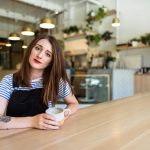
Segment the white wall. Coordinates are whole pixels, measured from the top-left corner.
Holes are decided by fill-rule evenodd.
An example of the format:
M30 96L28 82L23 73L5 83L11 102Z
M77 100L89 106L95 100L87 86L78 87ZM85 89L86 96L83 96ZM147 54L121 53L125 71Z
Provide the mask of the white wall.
M77 1L74 2L70 1L68 2L67 0L64 6L67 11L64 14L64 27L66 28L73 25L81 26L82 24L84 27L85 23L84 20L85 22L86 12L86 7L85 3L80 3Z
M117 39L118 43L117 44L127 43L128 42L133 38L139 38L146 33L150 33L150 0L120 0L120 1L118 0L118 7L119 17L121 21L121 24L119 28L118 26L118 35ZM121 57L126 58L124 57L132 56L130 57L137 55L137 56L141 56L142 59L141 62L142 67L150 67L150 48L144 48L140 49L136 48L138 49L131 49L123 51L120 52ZM134 60L133 61L134 63Z
M119 34L118 39L119 43L126 43L131 39L135 37L137 37L137 38L144 34L149 32L150 34L150 0L118 0L118 5L119 15L121 22L121 26L117 29L119 29Z
M139 48L135 49L131 49L123 51L120 52L120 56L124 59L129 56L130 57L135 56L141 56L141 60L140 64L141 62L141 67L150 67L150 48L144 48L138 49ZM136 60L134 60L134 57L133 57L132 64L134 64Z

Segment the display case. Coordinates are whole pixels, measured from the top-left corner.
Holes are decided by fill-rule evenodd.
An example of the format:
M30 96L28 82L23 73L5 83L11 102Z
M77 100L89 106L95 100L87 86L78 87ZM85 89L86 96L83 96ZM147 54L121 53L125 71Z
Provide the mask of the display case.
M82 74L80 75L76 75L72 76L73 78L73 84L75 95L81 104L82 103L97 103L107 101L111 100L110 99L110 75L108 74L91 74L93 75L87 74Z

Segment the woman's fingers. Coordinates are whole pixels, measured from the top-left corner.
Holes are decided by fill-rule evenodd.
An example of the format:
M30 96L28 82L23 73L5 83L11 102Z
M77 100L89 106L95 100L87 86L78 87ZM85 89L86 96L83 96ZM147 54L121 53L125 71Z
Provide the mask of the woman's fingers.
M59 123L55 121L46 119L45 119L42 121L46 124L55 126L59 126Z
M44 128L51 129L59 129L60 124L58 124L60 123L54 120L56 119L52 116L47 114L43 114L43 121L44 125L43 123Z
M59 129L59 126L56 126L49 124L44 123L43 126L44 129Z
M43 113L43 118L46 119L55 121L55 118L52 116L45 113L44 115Z
M71 114L71 111L68 107L67 109L64 109L64 114L66 120Z
M34 127L36 128L43 129L47 130L45 129L59 129L60 124L57 122L56 122L54 117L50 115L44 114L38 114L40 115L36 115L34 118Z

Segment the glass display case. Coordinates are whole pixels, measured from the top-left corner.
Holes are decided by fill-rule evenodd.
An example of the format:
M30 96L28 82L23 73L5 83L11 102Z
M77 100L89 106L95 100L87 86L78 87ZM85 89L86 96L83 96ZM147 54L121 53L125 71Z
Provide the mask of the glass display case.
M90 74L92 75L88 74L84 75L83 74L79 75L74 75L73 78L73 82L72 84L74 89L75 95L80 102L87 103L97 103L106 101L110 100L110 75L108 74Z

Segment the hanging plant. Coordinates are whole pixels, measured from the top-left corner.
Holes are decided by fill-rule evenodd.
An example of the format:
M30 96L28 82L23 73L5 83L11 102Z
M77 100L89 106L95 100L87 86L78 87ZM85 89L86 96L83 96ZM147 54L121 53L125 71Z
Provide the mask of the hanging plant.
M105 7L103 6L104 7L100 7L97 12L95 18L96 21L100 21L100 23L102 19L106 16Z
M77 33L79 30L80 29L76 26L70 26L69 28L69 32L72 33Z
M93 24L93 23L95 20L96 13L92 10L87 14L87 19L86 20L88 24Z
M94 35L90 35L86 36L86 38L88 42L87 44L89 44L87 45L93 44L97 46L101 40L101 35L98 33Z
M93 30L93 26L92 28L94 22L97 21L99 21L101 23L103 18L107 15L106 11L106 7L102 6L103 7L98 8L97 12L96 12L92 10L87 14L86 22L87 22L86 26L87 30Z
M146 45L150 45L150 33L148 33L144 36L141 36L141 42Z
M71 33L70 32L68 28L64 28L66 29L63 29L63 33L67 34Z
M107 15L106 11L106 7L103 6L103 7L98 8L98 11L96 12L92 10L87 14L87 16L86 20L88 24L92 24L96 21L100 21Z
M101 39L101 35L100 34L96 34L94 37L95 46L96 45L98 45Z
M77 33L79 30L80 29L76 26L70 26L69 28L65 28L63 31L63 33L69 34L72 33Z
M113 33L114 32L106 31L102 34L102 39L106 41L111 39L112 37L111 36Z

